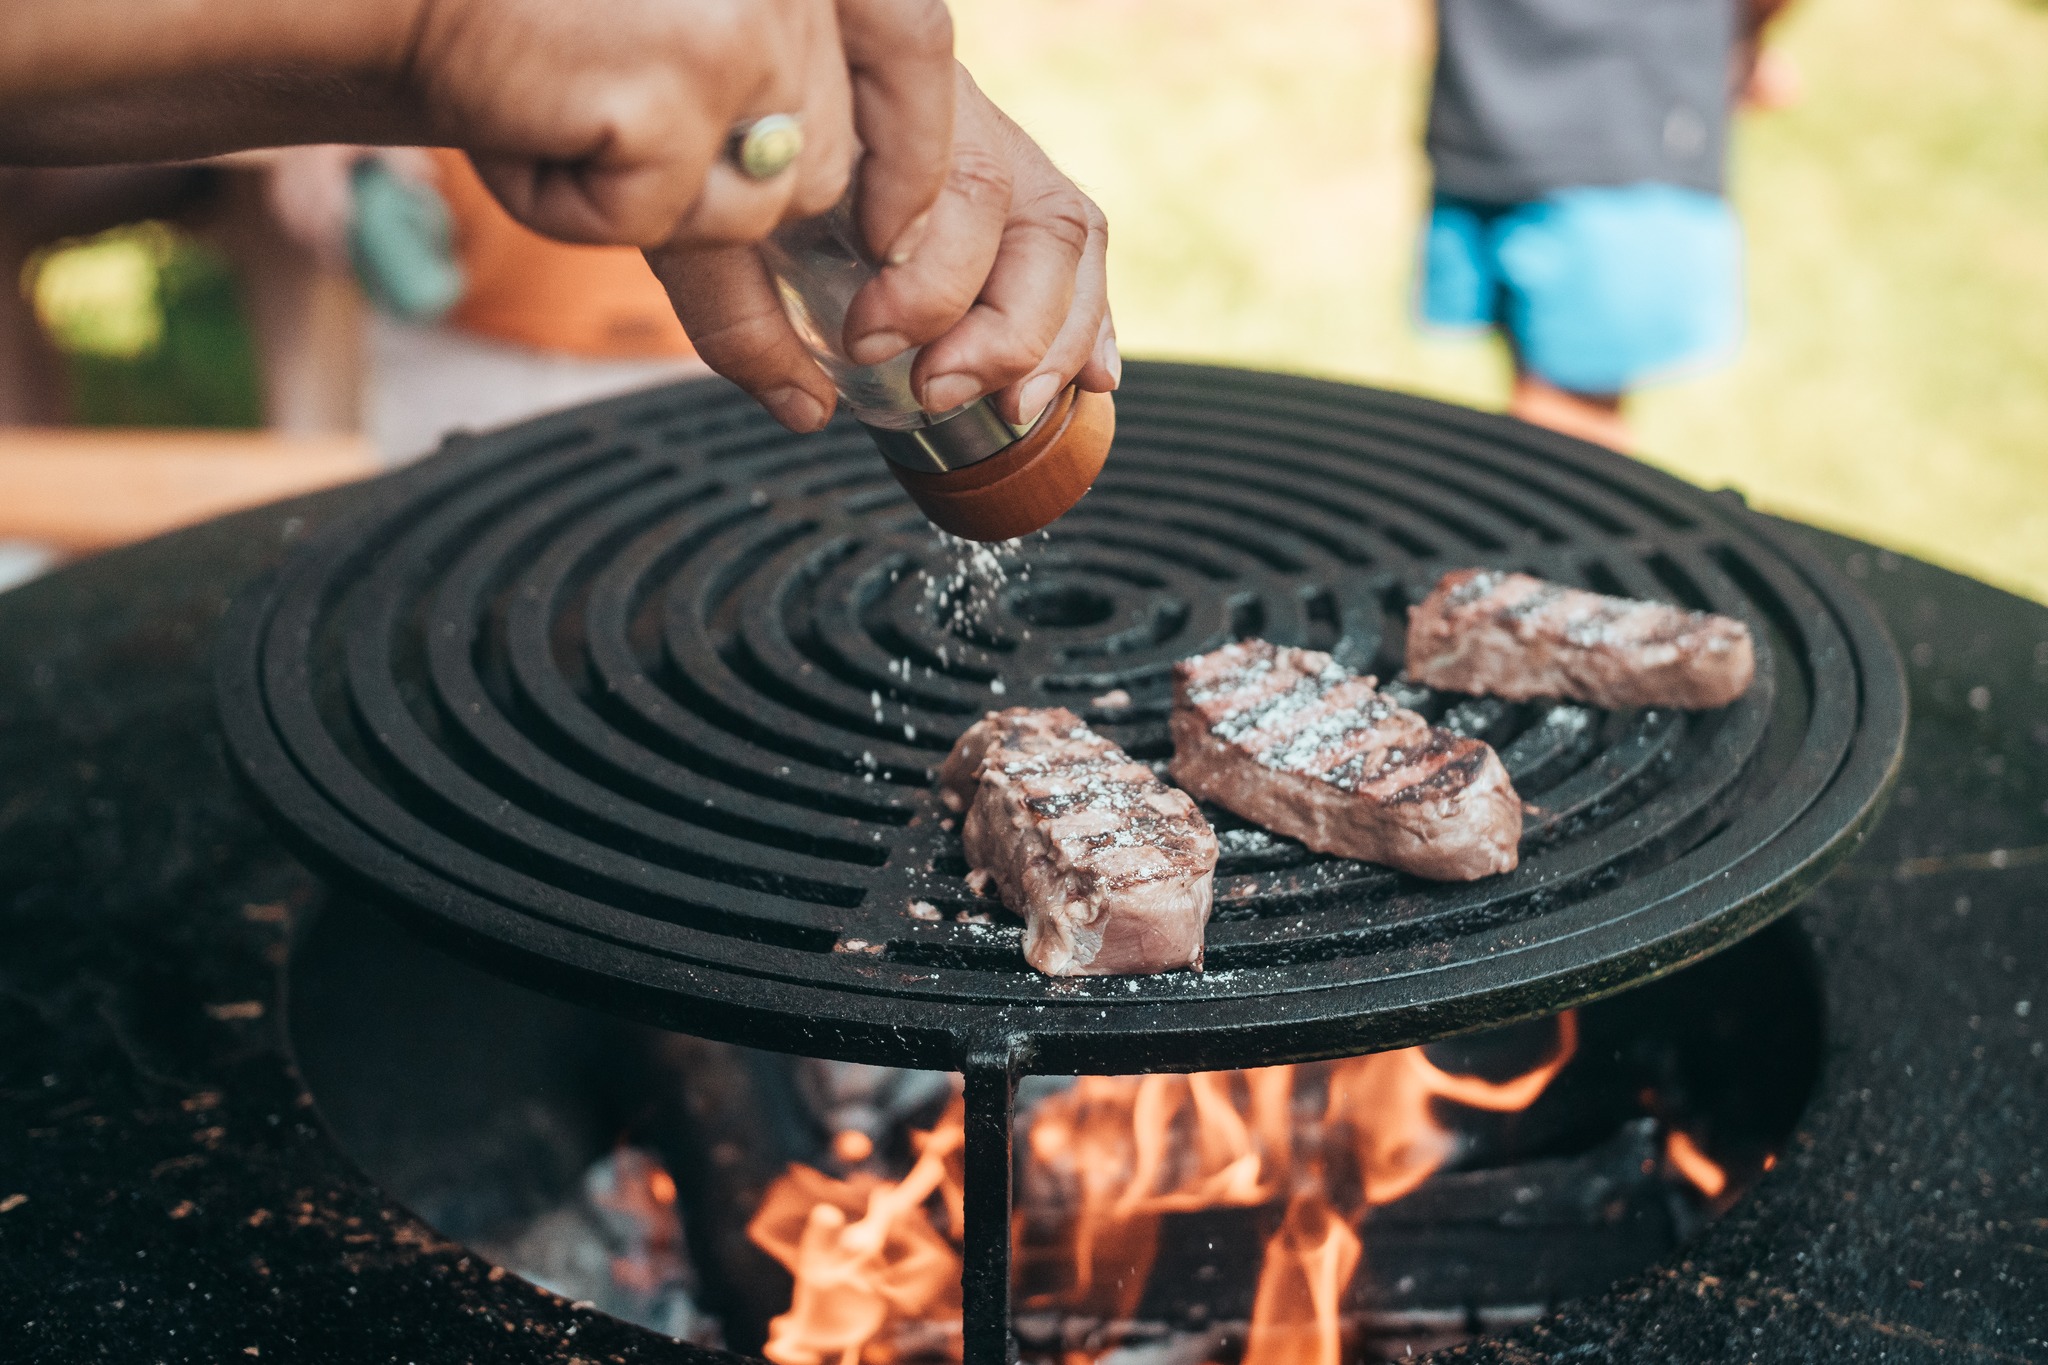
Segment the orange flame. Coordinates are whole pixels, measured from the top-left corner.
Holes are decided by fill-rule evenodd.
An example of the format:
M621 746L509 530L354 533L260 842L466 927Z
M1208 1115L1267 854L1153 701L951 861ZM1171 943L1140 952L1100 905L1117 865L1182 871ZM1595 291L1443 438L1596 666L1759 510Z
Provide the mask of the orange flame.
M1430 1102L1439 1098L1476 1109L1507 1113L1529 1107L1576 1052L1579 1035L1575 1011L1558 1016L1558 1045L1550 1061L1501 1084L1439 1069L1417 1047L1338 1063L1331 1074L1326 1120L1352 1130L1367 1204L1389 1203L1413 1191L1452 1155L1456 1137L1435 1121Z
M890 1329L906 1323L957 1321L960 1311L960 1257L952 1242L934 1226L927 1205L937 1195L956 1234L961 1224L964 1108L957 1100L933 1130L916 1138L920 1157L902 1181L890 1182L860 1173L843 1182L795 1163L771 1185L748 1229L750 1237L791 1271L795 1285L790 1311L772 1320L764 1354L777 1365L851 1365L892 1360L898 1354L888 1346Z
M1456 1136L1436 1120L1434 1100L1500 1112L1525 1108L1543 1092L1577 1049L1577 1017L1559 1016L1557 1047L1548 1061L1504 1083L1443 1071L1416 1048L1331 1063L1183 1075L1084 1078L1039 1106L1026 1139L1017 1222L1043 1288L1028 1302L1106 1321L1128 1321L1140 1305L1164 1215L1210 1208L1287 1205L1279 1229L1266 1244L1245 1365L1338 1365L1343 1298L1364 1255L1357 1227L1368 1209L1411 1192L1455 1153ZM791 1309L772 1323L765 1354L777 1365L892 1365L911 1328L948 1326L947 1349L959 1352L962 1106L957 1101L935 1128L918 1138L920 1158L900 1183L858 1172L843 1182L796 1164L771 1186L748 1233L796 1277ZM1328 1158L1356 1165L1332 1189ZM1050 1228L1034 1225L1052 1209Z
M1318 1196L1310 1195L1292 1202L1281 1227L1266 1248L1242 1365L1340 1365L1342 1298L1361 1257L1361 1238Z
M1671 1164L1709 1200L1717 1198L1727 1186L1728 1178L1725 1170L1702 1151L1688 1134L1673 1128L1667 1135L1666 1153Z

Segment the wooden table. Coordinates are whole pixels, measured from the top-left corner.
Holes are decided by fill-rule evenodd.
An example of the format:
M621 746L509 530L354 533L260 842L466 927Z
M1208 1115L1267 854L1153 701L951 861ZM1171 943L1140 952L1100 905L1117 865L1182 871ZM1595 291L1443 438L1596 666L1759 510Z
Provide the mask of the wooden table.
M366 477L381 470L368 441L357 435L280 435L265 431L44 428L0 428L0 538L45 543L72 555L146 538L231 511Z

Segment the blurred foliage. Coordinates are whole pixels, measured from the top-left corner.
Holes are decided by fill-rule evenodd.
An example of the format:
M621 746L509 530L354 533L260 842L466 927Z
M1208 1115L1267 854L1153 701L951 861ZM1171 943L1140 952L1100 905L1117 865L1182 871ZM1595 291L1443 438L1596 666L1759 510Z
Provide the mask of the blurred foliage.
M2030 0L1797 0L1773 38L1804 72L1804 101L1785 111L1742 118L1732 188L1748 228L1750 336L1736 365L1640 395L1632 410L1647 458L1700 483L1741 487L1757 505L1883 542L2048 600L2048 30L2048 7ZM1432 42L1428 0L1296 0L1262 7L1215 0L953 0L962 55L984 85L1104 207L1111 221L1111 288L1124 350L1336 375L1498 408L1506 398L1509 370L1498 343L1424 338L1409 323L1415 239L1428 181L1418 144Z
M175 249L175 236L163 223L146 223L112 230L91 239L63 245L37 254L25 267L23 285L32 300L41 325L60 348L72 354L130 361L155 349L163 339L164 319L157 278Z
M83 425L248 428L262 425L261 378L232 275L218 253L166 224L151 222L117 228L88 239L58 244L29 260L21 280L47 333L65 355L72 419Z

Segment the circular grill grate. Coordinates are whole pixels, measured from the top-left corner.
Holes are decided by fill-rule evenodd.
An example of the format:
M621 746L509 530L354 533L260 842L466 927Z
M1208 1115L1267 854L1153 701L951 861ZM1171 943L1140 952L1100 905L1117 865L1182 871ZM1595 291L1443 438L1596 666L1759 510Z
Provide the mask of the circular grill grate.
M1893 647L1858 596L1744 510L1616 456L1498 419L1409 398L1297 378L1155 364L1130 367L1110 469L1081 507L1009 560L1007 581L965 578L854 426L793 439L724 385L696 384L637 395L458 443L293 557L264 592L238 605L221 668L224 719L243 773L294 844L324 871L379 896L505 972L670 1027L821 1055L943 1068L994 1045L1045 1071L1225 1068L1378 1049L1554 1009L1684 964L1787 908L1874 817L1903 745L1905 699ZM1025 966L1015 918L967 891L957 833L943 827L929 774L963 728L994 705L1067 704L1143 760L1164 760L1171 661L1245 635L1313 646L1385 679L1399 675L1404 611L1449 567L1515 567L1597 589L1715 609L1747 620L1763 647L1752 693L1722 713L1616 712L1395 691L1429 716L1496 745L1533 813L1519 871L1470 885L1432 884L1307 851L1212 811L1224 846L1205 974L1051 981Z

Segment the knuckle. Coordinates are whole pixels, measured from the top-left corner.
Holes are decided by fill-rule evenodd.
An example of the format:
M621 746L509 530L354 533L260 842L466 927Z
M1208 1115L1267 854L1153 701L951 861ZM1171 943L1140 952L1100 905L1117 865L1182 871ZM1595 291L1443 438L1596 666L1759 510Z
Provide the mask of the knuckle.
M1014 181L1010 168L998 155L985 148L969 146L956 149L948 175L948 187L971 203L981 205L991 202L1004 203L1011 197Z
M895 62L935 62L950 59L954 51L955 27L951 12L943 0L853 0L841 8L847 22L842 25L850 45L865 59Z
M1099 211L1092 220L1089 211L1094 206L1076 190L1053 191L1040 196L1027 206L1025 216L1041 231L1073 255L1078 256L1086 250L1093 232L1098 230L1096 219L1100 218Z
M895 39L902 54L915 58L934 59L948 58L953 54L955 35L953 19L947 5L940 0L911 0L901 8Z
M683 45L702 70L730 76L757 68L765 45L759 8L733 0L711 0L696 7L680 7L673 39ZM682 13L688 13L687 23L680 22Z
M1045 355L1046 347L1037 343L1037 338L1024 336L1013 330L987 342L981 352L981 364L976 368L986 377L998 378L998 382L1007 382L1034 369Z
M756 310L706 326L685 319L692 344L706 362L730 377L767 374L779 370L783 357L784 327L782 318L765 310Z

